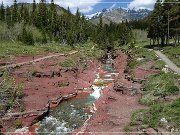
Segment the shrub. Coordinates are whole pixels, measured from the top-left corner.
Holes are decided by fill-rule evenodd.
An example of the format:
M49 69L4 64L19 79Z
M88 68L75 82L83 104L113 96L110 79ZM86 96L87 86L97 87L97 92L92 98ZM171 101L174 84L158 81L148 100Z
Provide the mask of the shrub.
M171 94L176 93L179 91L179 88L176 86L172 84L167 84L166 87L166 89L168 93L173 93Z
M76 66L76 62L71 58L68 58L66 59L62 62L60 62L60 66L65 67L72 67Z
M22 126L22 121L20 119L16 119L15 122L14 126L16 129L21 128L22 128L23 124Z
M33 34L29 31L27 31L25 26L23 26L22 31L19 37L19 40L28 45L34 45L34 43Z

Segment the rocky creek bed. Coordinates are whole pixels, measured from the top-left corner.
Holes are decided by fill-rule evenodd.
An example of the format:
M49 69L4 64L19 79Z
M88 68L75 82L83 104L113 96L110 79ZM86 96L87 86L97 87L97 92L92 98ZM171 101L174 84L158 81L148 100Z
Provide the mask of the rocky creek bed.
M138 96L132 96L140 90L141 85L128 80L124 72L127 64L128 55L121 53L113 60L114 65L112 63L112 59L109 54L104 64L102 64L95 60L89 60L87 69L77 74L72 70L57 70L56 63L65 59L65 56L59 56L56 58L40 61L35 64L27 65L13 71L14 76L19 84L22 81L25 86L23 101L24 109L29 115L22 114L14 115L21 119L24 128L16 130L15 134L25 133L38 134L65 134L69 133L76 134L87 134L91 133L96 134L104 133L115 134L119 133L124 134L123 128L129 120L132 113L136 110L145 107L138 104ZM5 129L12 133L13 131L12 125L15 124L11 120L4 122L3 132L7 132ZM34 77L30 78L24 77L25 73L31 68L35 71ZM63 82L64 86L59 86L59 82Z
M35 129L37 134L43 134L41 133L48 134L67 134L74 131L74 129L76 129L80 128L81 132L84 126L84 125L91 117L96 111L96 106L95 104L101 96L103 92L102 92L104 88L108 87L109 84L113 82L118 73L117 74L112 66L113 61L110 55L109 56L105 63L101 65L96 74L96 78L93 82L91 86L92 87L81 89L83 90L79 91L77 96L76 97L66 101L62 102L57 108L51 109L49 115L42 120L39 125L39 128Z

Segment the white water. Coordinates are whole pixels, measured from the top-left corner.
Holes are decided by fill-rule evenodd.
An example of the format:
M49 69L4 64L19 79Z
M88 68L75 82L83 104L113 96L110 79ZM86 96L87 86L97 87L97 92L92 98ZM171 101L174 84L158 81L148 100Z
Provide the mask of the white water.
M61 120L61 122L56 119L55 117L51 116L47 117L46 116L44 120L41 124L41 126L45 126L41 128L45 128L44 129L43 133L47 133L51 135L51 134L56 135L62 134L63 135L68 133L72 131L72 129L66 127L66 122L64 121L62 122ZM43 132L38 132L39 134Z
M92 85L94 92L89 95L92 96L96 99L99 99L101 95L101 90L105 87L100 86Z

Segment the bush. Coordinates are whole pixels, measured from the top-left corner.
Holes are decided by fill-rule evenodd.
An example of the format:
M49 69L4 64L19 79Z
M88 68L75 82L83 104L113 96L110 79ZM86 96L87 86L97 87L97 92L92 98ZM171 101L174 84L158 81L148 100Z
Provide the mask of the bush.
M27 31L25 26L23 26L22 31L20 35L19 40L28 45L34 45L34 43L33 34L29 31Z
M65 67L72 67L76 66L76 62L71 58L69 58L65 59L62 63L61 61L60 66Z
M20 119L16 119L15 122L14 126L16 129L21 128L22 128L23 124L22 126L22 121Z
M168 93L173 93L171 94L179 92L179 88L176 86L172 84L167 84L166 87L166 89Z

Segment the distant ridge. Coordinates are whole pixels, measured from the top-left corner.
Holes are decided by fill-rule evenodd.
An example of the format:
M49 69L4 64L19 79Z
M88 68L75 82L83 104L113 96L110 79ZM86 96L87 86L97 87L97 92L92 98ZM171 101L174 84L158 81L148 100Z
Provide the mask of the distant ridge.
M99 22L99 18L102 17L104 23L109 24L111 21L117 23L121 23L123 21L139 20L144 18L148 16L149 14L150 16L151 10L147 9L129 9L120 7L116 9L104 9L100 12L94 13L96 14L86 15L86 16L89 21L95 24L97 24Z

